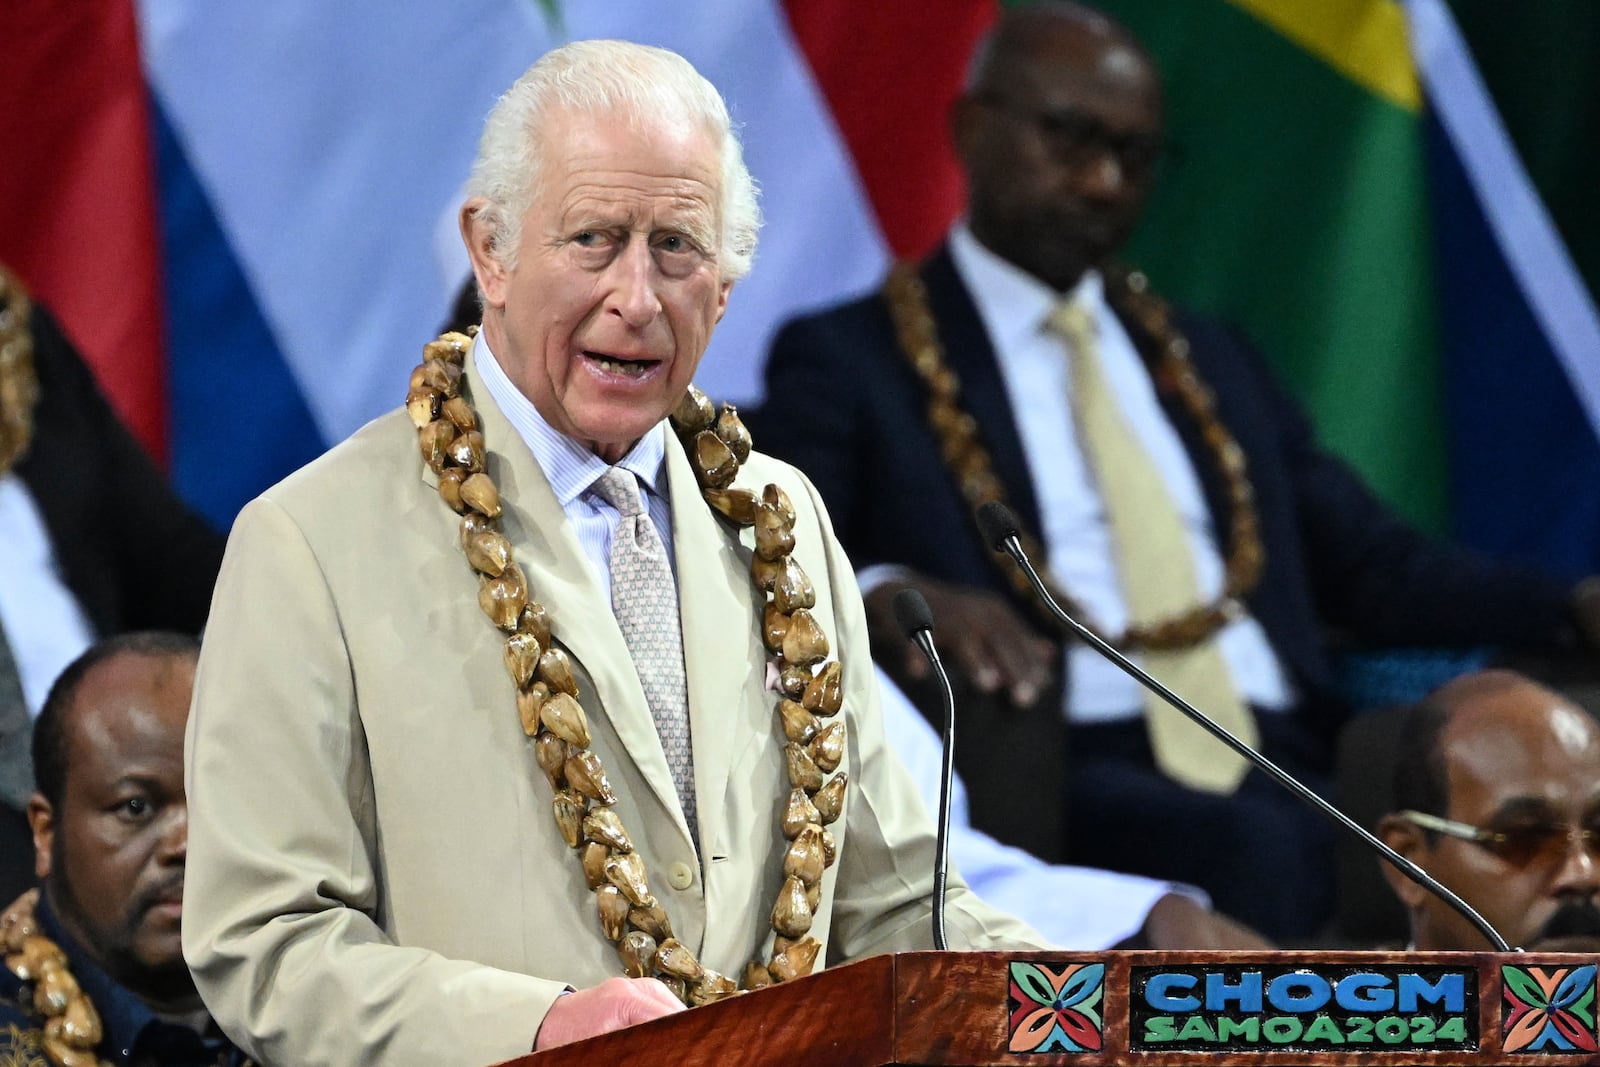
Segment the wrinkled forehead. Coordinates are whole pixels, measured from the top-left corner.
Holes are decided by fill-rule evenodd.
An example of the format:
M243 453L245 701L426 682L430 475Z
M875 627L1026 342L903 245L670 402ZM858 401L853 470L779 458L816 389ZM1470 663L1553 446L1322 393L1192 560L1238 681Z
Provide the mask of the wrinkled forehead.
M565 158L575 144L585 140L585 135L596 130L616 133L615 141L622 144L667 141L693 147L697 154L703 154L715 168L720 161L721 133L715 123L702 116L664 102L643 107L624 101L594 103L555 103L543 114L535 132L534 150L542 155L547 166Z
M591 225L613 222L672 221L707 231L696 236L713 237L721 224L722 177L716 145L704 131L692 126L672 128L646 127L634 129L619 119L588 122L583 116L573 116L563 122L561 155L546 170L543 183L546 193L531 206L551 223Z
M550 116L543 128L544 178L555 185L603 173L622 178L632 175L644 180L668 179L703 187L715 202L720 198L723 181L722 144L716 130L688 116L671 114L658 117L641 115L630 109L609 108L592 111L567 109Z
M1513 699L1481 700L1461 708L1452 716L1440 739L1449 782L1452 814L1465 819L1489 814L1514 801L1523 805L1538 799L1560 813L1577 817L1600 802L1600 726L1586 710L1552 697L1537 701L1518 693Z

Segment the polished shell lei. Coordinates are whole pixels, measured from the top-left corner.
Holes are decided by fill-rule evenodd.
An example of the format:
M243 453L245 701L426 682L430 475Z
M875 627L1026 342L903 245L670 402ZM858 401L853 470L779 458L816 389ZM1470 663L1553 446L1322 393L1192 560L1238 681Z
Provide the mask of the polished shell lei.
M460 517L461 548L478 580L479 607L504 636L503 661L514 688L518 717L552 791L552 813L563 841L573 850L595 899L600 931L616 945L621 971L632 977L655 976L691 1007L811 973L822 946L808 934L820 903L822 874L837 861L837 847L829 826L842 815L848 778L839 768L845 749L842 668L812 611L816 589L793 556L795 511L783 488L769 483L759 493L733 485L752 444L733 404L717 408L692 385L669 420L687 452L707 503L734 528L754 528L751 580L762 600L762 638L780 679L774 729L782 737L791 788L782 812L782 883L771 911L772 949L766 960L751 959L738 981L704 967L674 935L667 913L650 889L647 868L615 807L620 803L599 756L591 750L588 722L569 657L554 644L547 612L535 599L498 523L502 508L476 413L460 390L471 335L450 331L423 347L423 361L412 372L405 408L417 430L421 458L438 476L439 497Z

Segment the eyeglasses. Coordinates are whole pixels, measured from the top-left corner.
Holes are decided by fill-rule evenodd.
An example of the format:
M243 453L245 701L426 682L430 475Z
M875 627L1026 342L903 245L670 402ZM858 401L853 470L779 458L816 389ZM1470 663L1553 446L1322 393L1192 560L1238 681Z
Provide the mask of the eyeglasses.
M1563 822L1536 823L1501 829L1489 829L1413 810L1407 810L1397 813L1420 828L1477 844L1516 867L1555 866L1565 859L1575 839L1593 856L1600 858L1600 826L1579 826Z
M997 96L985 94L972 97L979 104L1032 130L1050 155L1058 161L1074 166L1083 166L1109 155L1113 156L1129 177L1143 177L1151 171L1163 154L1164 142L1160 132L1116 133L1094 116L1071 109L1040 112L1022 108Z

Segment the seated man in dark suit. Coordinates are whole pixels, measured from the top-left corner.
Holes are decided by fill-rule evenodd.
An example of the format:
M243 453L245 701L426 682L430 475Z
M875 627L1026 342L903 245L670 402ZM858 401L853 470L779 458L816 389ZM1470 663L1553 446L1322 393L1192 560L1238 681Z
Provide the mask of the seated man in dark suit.
M55 676L98 637L137 629L167 629L197 634L205 619L225 540L176 497L166 480L114 414L76 350L47 310L31 303L20 282L0 265L0 547L0 743L0 900L22 891L30 853L22 812L32 791L29 753L31 725Z
M1460 895L1514 947L1552 951L1600 952L1600 724L1581 707L1511 671L1483 671L1447 683L1407 713L1398 744L1393 811L1379 825L1384 841ZM1421 950L1481 951L1493 947L1485 936L1442 901L1384 864L1384 875L1408 912L1412 946Z
M33 736L38 789L28 805L41 884L5 908L0 924L0 1064L120 1063L154 1067L238 1064L241 1058L211 1023L183 960L179 940L188 826L182 750L199 645L185 635L146 631L100 642L73 662L53 685ZM57 999L34 994L42 986L57 991Z
M1008 8L978 53L951 127L969 188L968 216L926 263L894 269L881 292L787 325L774 343L765 408L751 419L753 433L815 480L862 580L888 667L917 670L886 609L898 587L921 588L940 620L940 642L978 688L1000 693L1013 706L971 716L959 751L978 826L1054 858L1199 884L1227 912L1282 940L1310 936L1331 909L1330 833L1319 817L1081 645L1060 653L1058 631L1042 622L1013 568L982 541L971 515L983 501L1006 500L1021 517L1036 559L1082 618L1174 688L1296 772L1323 774L1343 708L1332 690L1323 627L1336 625L1374 643L1551 645L1600 632L1600 590L1592 580L1576 591L1424 538L1379 503L1344 464L1318 447L1305 418L1237 332L1168 307L1111 260L1136 221L1162 141L1162 97L1154 63L1120 25L1073 3Z

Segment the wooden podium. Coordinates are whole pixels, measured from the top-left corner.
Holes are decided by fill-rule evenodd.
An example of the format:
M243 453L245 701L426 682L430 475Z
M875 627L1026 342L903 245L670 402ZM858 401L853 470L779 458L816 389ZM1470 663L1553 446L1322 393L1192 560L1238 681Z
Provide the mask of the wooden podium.
M1387 1064L1432 1065L1600 1064L1600 1035L1596 1023L1596 956L1566 954L1278 952L914 953L871 958L597 1038L509 1061L519 1067L757 1065L761 1067L879 1067L883 1065L1299 1065Z

